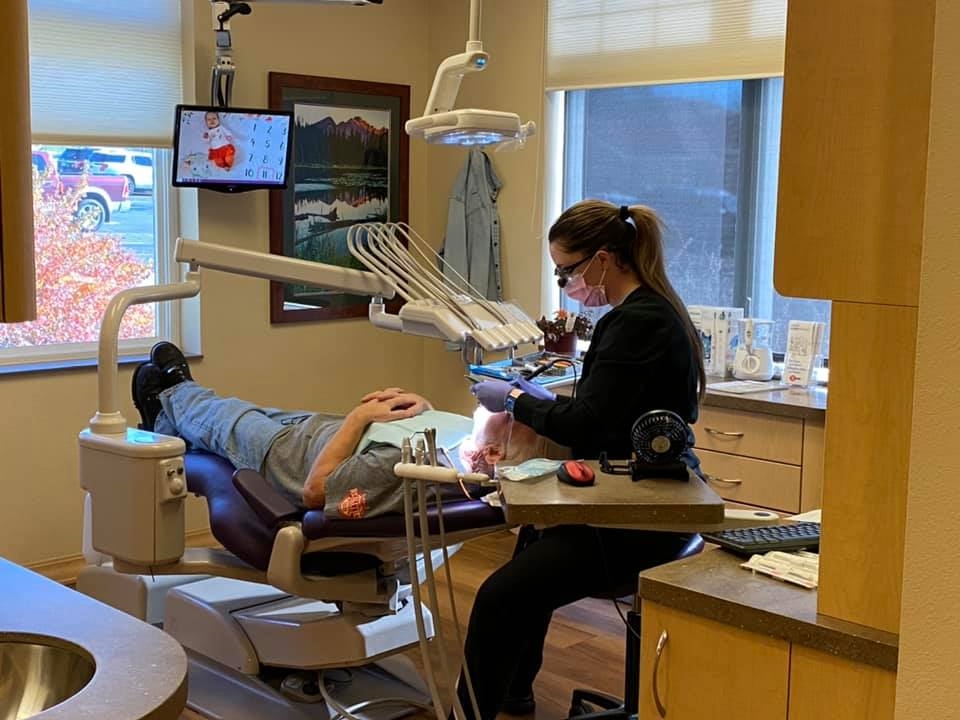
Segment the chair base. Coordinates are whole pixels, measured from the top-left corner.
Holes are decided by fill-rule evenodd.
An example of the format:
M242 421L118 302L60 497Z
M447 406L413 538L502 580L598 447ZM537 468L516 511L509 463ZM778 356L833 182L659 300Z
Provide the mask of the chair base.
M586 689L575 689L572 695L568 718L579 720L626 720L637 715L628 712L620 698ZM590 707L598 709L591 711Z
M188 650L189 666L189 691L187 707L206 717L236 720L328 720L337 714L319 697L312 698L296 691L304 685L296 680L303 675L282 670L266 671L257 676L245 675ZM328 687L332 685L331 694L335 701L348 708L358 703L375 698L397 698L408 702L388 705L381 705L356 711L355 715L366 720L394 720L421 711L413 704L430 705L430 698L412 663L406 657L394 656L371 665L346 671L331 671Z

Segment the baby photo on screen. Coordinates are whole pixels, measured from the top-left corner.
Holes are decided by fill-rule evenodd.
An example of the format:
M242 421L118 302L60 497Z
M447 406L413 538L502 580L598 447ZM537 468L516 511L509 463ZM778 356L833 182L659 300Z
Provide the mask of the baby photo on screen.
M289 137L289 117L268 112L232 111L228 109L203 108L185 109L181 110L178 127L176 181L183 184L210 182L264 184L283 184Z

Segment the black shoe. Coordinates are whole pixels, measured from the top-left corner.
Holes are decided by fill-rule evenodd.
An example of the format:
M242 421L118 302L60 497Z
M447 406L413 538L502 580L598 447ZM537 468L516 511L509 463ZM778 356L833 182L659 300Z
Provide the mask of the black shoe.
M185 381L193 380L186 358L177 346L169 342L163 341L154 345L150 353L151 361L160 371L163 377L163 385L164 389L171 387Z
M141 416L141 422L138 426L142 430L153 431L156 419L162 409L159 399L159 394L165 389L163 376L158 367L153 362L146 362L140 364L134 371L132 381L132 395L134 403Z
M513 716L518 716L533 715L536 706L534 697L531 693L527 695L515 697L507 697L503 702L501 708L502 713Z

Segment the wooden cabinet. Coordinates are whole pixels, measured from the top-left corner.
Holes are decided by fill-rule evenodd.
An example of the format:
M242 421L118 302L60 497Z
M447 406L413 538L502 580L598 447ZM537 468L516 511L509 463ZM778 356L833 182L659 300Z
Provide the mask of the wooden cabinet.
M860 664L808 648L794 645L791 650L789 720L821 720L826 717L835 720L894 720L896 673Z
M671 720L729 720L733 718L749 718L753 720L783 720L788 697L789 659L789 644L783 641L764 637L645 601L642 610L641 685L639 716L647 720L663 717L661 708ZM658 710L657 697L662 707Z
M27 0L3 0L0 4L0 55L4 59L0 66L0 95L4 100L4 108L0 116L0 322L19 322L35 319L35 273L33 255L33 199L32 190L28 39L27 28Z
M805 0L788 3L774 278L775 288L784 295L880 304L916 306L918 302L929 124L931 76L936 4L933 0Z
M855 662L812 649L709 620L644 600L642 606L642 627L639 716L645 720L730 720L737 717L753 720L894 720L896 676L893 672Z
M820 507L823 458L823 421L819 420L784 417L765 413L704 406L696 427L696 449L709 483L721 497L733 503L763 508L789 514L803 512Z

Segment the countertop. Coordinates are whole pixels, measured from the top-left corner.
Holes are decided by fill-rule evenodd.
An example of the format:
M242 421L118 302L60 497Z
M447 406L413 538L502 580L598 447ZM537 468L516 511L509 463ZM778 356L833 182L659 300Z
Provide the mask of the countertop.
M744 394L734 394L712 390L708 388L703 401L702 405L805 419L824 421L827 402L827 386L819 386L806 391L782 390ZM572 383L551 385L549 389L559 395L569 396L572 392ZM707 383L727 381L732 380L713 377L707 377Z
M827 386L819 386L808 390L780 390L743 394L735 394L718 391L708 388L703 402L703 406L709 406L754 412L771 414L781 416L824 421L827 402ZM723 382L720 378L708 378L708 384L712 382Z
M639 596L645 600L758 634L773 637L890 671L897 671L899 636L819 615L817 611L817 592L747 571L738 565L744 560L723 550L709 548L701 554L645 571L640 575Z
M40 575L0 558L0 586L4 589L0 605L0 641L27 640L40 635L43 643L62 646L78 645L94 659L96 668L93 678L81 691L66 701L35 716L39 720L176 720L185 706L187 695L187 658L179 644L160 630Z

